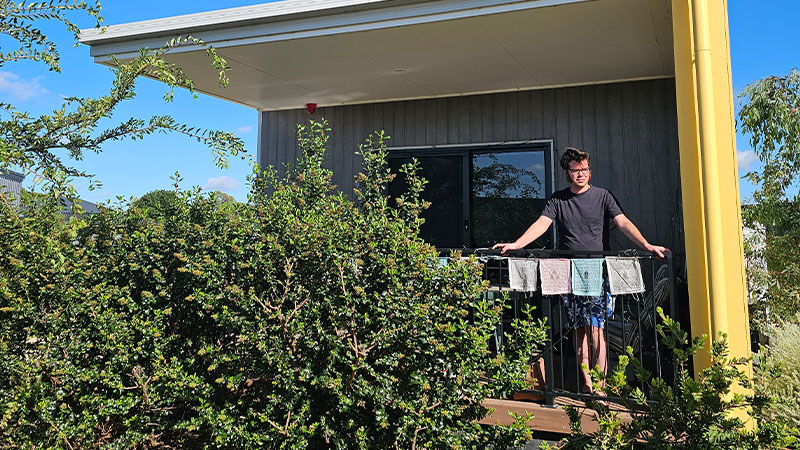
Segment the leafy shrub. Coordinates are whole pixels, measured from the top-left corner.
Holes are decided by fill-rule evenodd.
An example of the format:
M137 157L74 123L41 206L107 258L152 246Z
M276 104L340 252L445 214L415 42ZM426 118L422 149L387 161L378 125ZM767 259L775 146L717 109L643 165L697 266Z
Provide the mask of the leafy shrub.
M800 327L796 320L792 322L783 322L773 326L769 331L770 345L763 348L756 360L760 363L758 367L756 388L761 392L777 400L770 408L772 413L795 428L800 428L800 351ZM780 372L779 377L770 377L769 373Z
M752 380L743 370L747 363L747 359L729 358L726 338L723 334L711 344L711 365L699 373L696 379L691 376L687 367L688 360L704 346L704 338L698 336L689 343L687 333L680 329L679 323L665 316L658 308L664 324L658 326L663 342L674 352L678 365L677 381L675 389L658 378L652 378L633 355L633 350L629 347L626 355L621 355L618 366L605 379L606 386L602 388L611 401L620 402L633 419L629 422L623 421L619 413L611 410L606 402L590 401L588 406L596 410L600 431L584 435L581 431L580 417L576 408L567 407L571 420L572 435L563 442L564 449L630 449L640 446L650 449L752 449L783 448L795 441L785 423L770 416L767 409L772 399L757 392L753 395L745 395L737 392L737 386L752 388ZM638 381L644 382L652 395L652 401L648 402L642 389L629 385L626 371L631 365ZM592 370L593 379L603 379L603 373L598 370ZM749 426L742 420L741 415L746 415ZM774 379L774 372L768 375Z
M54 209L44 207L22 217L5 208L0 229L0 445L35 448L452 448L518 445L528 434L520 417L514 427L481 427L475 422L488 412L480 404L485 397L521 387L540 327L519 323L515 352L493 356L486 345L502 311L480 295L485 288L474 260L458 261L438 269L435 249L418 238L423 181L416 177L413 164L405 167L410 189L391 209L383 193L389 179L382 137L363 146L364 173L358 176L357 202L331 190L329 171L321 167L327 134L324 124L313 124L310 130L300 129L301 160L282 180L270 168L252 179L250 203L222 203L193 191L177 193L171 213L153 216L145 208L109 209L87 219L59 220Z

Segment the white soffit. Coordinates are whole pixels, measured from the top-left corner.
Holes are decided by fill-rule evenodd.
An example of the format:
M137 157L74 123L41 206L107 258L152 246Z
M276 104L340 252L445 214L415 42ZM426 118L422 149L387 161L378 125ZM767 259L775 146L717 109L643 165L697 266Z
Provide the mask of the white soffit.
M492 0L447 0L422 2L389 0L346 0L329 1L290 0L267 4L107 27L105 34L94 29L82 31L81 41L90 45L95 61L108 64L110 54L123 58L134 56L139 47L158 48L173 36L191 34L214 46L230 65L231 85L221 89L206 53L194 46L171 51L168 59L180 65L194 80L199 91L261 110L297 108L307 103L330 105L444 96L667 77L674 75L670 0L540 0L522 1Z

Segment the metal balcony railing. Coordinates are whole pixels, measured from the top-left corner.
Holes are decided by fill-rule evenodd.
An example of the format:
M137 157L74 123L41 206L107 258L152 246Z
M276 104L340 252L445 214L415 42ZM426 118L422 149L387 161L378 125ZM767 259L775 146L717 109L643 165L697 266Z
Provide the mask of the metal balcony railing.
M536 320L540 317L545 318L548 326L548 341L537 357L544 360L544 389L528 389L523 393L542 395L545 406L555 406L556 397L567 397L578 400L597 399L602 397L580 392L581 368L577 357L575 331L569 328L560 295L542 296L541 289L531 292L511 290L509 280L508 257L547 258L593 258L609 256L635 257L639 259L645 288L644 293L616 295L613 313L606 317L603 337L607 344L606 364L610 374L618 360L618 356L625 353L627 347L631 347L646 370L672 384L676 375L672 354L660 341L656 328L658 321L656 308L661 307L668 316L677 317L679 312L676 299L675 266L672 253L666 253L663 259L653 253L635 250L611 251L516 250L502 256L498 251L486 249L459 249L463 255L475 254L483 264L484 276L491 284L485 295L499 303L506 302L502 321L498 324L494 334L493 351L502 352L505 337L514 332L512 324L515 319L523 319L524 304L530 304L536 307L535 315L526 319ZM639 385L647 395L646 386L629 373L629 383ZM590 338L590 355L594 353L595 344ZM440 249L440 255L450 255L449 249ZM595 366L597 362L592 360L590 365Z

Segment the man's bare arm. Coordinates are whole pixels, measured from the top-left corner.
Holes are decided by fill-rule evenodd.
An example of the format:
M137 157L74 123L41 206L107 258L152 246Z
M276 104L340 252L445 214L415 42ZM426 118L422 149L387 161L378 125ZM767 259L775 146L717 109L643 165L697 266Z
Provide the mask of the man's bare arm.
M545 216L540 216L514 243L498 243L491 248L496 249L500 249L502 254L510 250L515 250L523 248L544 234L549 228L553 221L553 220Z
M668 250L666 247L660 246L650 244L643 236L636 226L623 214L618 214L613 220L620 229L628 238L642 249L656 253L659 257L663 258L663 253Z

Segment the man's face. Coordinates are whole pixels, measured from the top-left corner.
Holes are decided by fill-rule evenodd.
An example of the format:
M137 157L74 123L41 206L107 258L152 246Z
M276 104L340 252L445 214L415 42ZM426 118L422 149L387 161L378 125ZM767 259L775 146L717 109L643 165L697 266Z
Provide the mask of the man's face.
M583 160L579 162L569 162L569 169L565 170L565 175L572 186L576 188L583 188L588 184L591 178L591 172L589 168L588 160Z

